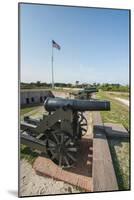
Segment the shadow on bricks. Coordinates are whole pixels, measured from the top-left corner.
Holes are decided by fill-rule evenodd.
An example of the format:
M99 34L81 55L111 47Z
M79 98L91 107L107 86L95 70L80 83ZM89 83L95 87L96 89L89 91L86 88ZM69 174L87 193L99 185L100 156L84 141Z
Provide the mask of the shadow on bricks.
M77 161L74 167L72 168L67 169L65 170L76 174L85 176L90 177L92 177L92 156L93 152L92 151L93 143L92 139L85 138L81 138L83 139L80 142L80 148L78 152L78 156Z

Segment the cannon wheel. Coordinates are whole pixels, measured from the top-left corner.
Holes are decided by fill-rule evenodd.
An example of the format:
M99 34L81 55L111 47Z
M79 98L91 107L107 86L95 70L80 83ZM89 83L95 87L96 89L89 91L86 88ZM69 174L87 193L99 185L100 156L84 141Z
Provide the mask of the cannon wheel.
M78 115L79 122L81 135L83 136L87 133L88 127L87 119L84 117L83 113L79 112Z
M77 146L76 145L73 141L72 136L68 133L64 131L57 131L55 130L54 132L53 130L48 138L47 145L47 152L51 160L52 160L57 164L63 168L68 168L72 166L73 166L76 161Z

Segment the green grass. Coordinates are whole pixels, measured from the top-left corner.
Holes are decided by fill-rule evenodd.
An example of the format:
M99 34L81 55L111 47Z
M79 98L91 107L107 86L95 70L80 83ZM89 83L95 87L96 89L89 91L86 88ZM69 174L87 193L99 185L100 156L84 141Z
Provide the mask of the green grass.
M130 174L129 167L129 141L126 141L122 139L110 139L108 140L111 153L115 171L119 188L119 190L128 190L129 188L129 178ZM111 106L111 111L109 112L105 111L101 112L103 123L109 123L107 122L114 123L119 123L123 125L128 131L129 129L129 111L128 107L117 101L113 99L113 98L109 93L105 92L100 92L97 94L97 98L102 99L110 100Z
M130 186L129 179L129 173L130 175L129 166L129 142L122 139L111 139L110 141L109 139L109 144L113 161L116 175L117 177L118 185L120 190L128 190Z
M20 146L20 150L21 154L20 152L20 158L23 159L27 160L30 164L34 164L33 163L39 154L38 153L33 151L28 147L22 144Z
M34 161L37 157L38 155L39 154L33 151L28 147L22 144L20 146L20 158L23 159L27 160L30 164L33 164ZM38 108L41 106L32 106L34 107L29 107L20 109L20 114L22 119L24 115L26 114L30 115L29 114L32 110L32 114L34 114L38 112Z
M105 92L100 92L97 94L97 98L101 99L105 99L110 101L111 109L111 111L109 112L105 111L101 112L102 119L104 123L106 122L115 123L119 123L123 125L128 131L129 129L129 110L127 106L119 102L111 97L112 96Z
M36 106L32 107L28 107L20 109L20 115L23 116L25 114L37 109L39 106Z

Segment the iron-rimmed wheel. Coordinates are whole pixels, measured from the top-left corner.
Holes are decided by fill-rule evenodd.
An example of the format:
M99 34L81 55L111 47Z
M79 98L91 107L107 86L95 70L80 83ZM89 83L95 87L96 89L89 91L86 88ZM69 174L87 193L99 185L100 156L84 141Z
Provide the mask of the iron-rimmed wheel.
M83 137L87 132L88 128L88 126L87 120L84 116L83 113L79 112L78 114L78 118L80 127L80 132Z
M51 160L52 160L57 164L60 166L66 168L64 167L68 168L72 166L73 166L76 161L77 151L77 146L73 140L72 136L68 133L64 131L54 130L56 131L52 131L48 138L47 145L47 149L48 155L49 155Z

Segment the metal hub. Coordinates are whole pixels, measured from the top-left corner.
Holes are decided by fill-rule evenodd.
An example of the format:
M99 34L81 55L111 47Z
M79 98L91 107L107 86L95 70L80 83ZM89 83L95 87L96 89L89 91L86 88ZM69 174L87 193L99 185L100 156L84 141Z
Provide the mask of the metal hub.
M47 150L48 154L53 161L57 164L62 167L71 167L74 163L76 161L76 157L77 147L75 143L74 143L72 138L70 134L63 131L52 131L51 134L48 139Z

